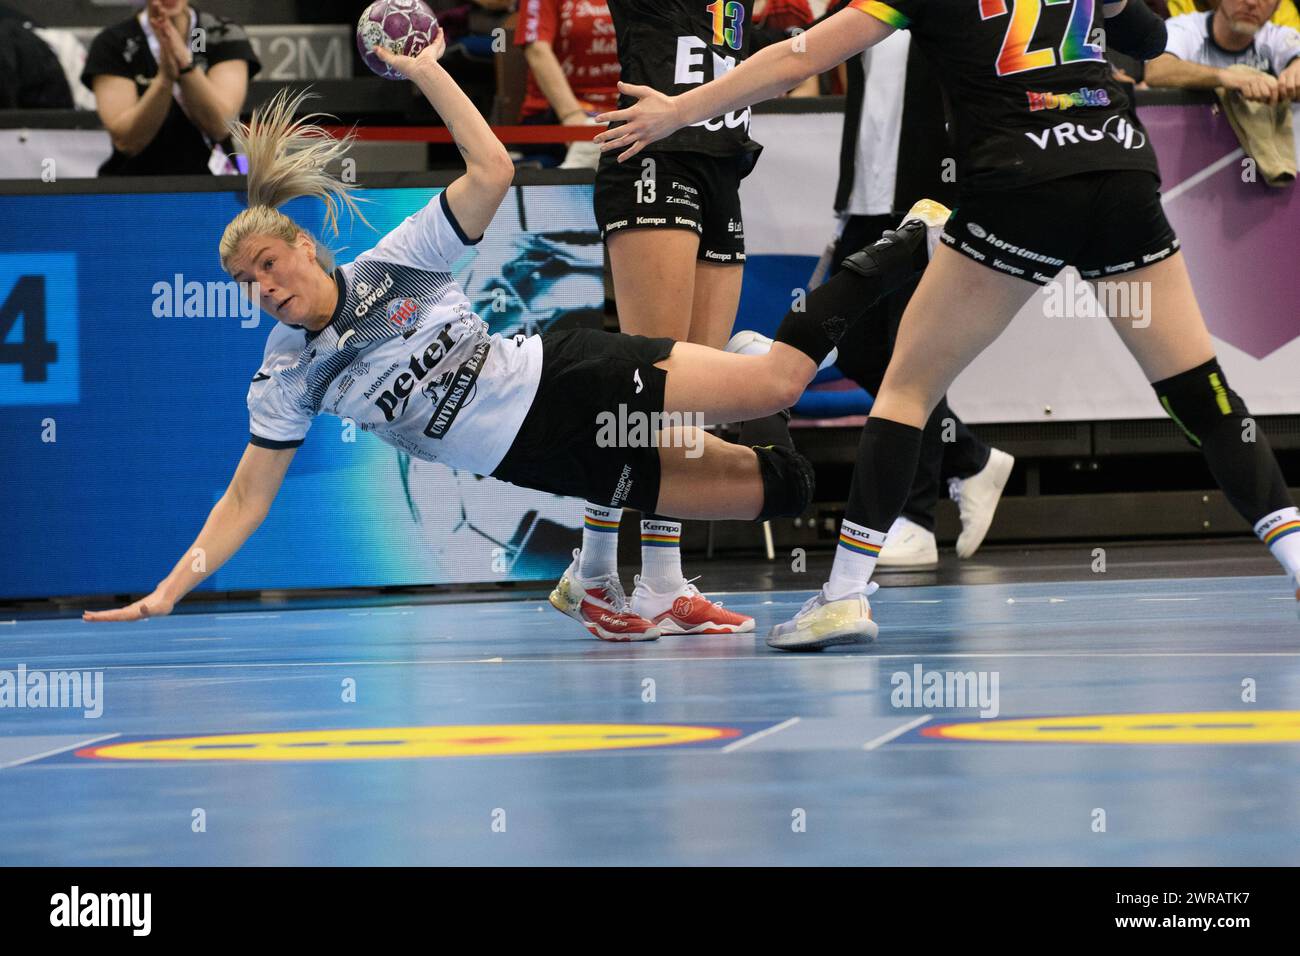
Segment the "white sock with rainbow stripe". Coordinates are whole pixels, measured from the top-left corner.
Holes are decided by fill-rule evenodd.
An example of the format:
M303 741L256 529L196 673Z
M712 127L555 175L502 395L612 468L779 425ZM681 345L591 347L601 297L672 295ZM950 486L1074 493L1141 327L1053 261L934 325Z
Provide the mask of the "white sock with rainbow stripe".
M823 590L827 600L839 600L864 591L868 584L887 535L887 531L875 531L847 520L842 520L839 540L830 577Z
M621 509L598 505L587 502L585 506L582 545L579 559L578 576L584 579L592 579L617 571L618 530L621 518Z
M685 581L681 566L680 543L682 524L656 516L643 517L640 525L642 565L641 575L643 584L656 594L672 593L681 588Z
M1253 528L1258 537L1267 545L1274 556L1283 566L1292 578L1296 578L1300 573L1300 508L1293 506L1274 512L1260 520Z

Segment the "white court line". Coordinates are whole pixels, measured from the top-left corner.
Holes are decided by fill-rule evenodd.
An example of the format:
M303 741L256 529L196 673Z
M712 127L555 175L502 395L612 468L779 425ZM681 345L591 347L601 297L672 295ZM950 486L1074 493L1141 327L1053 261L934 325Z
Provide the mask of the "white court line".
M809 657L805 655L745 657L734 655L668 657L550 658L501 659L500 664L564 664L571 663L644 665L667 662L702 662L756 663L783 660L799 660L811 664L818 662L840 665L886 660L953 659L1083 658L1090 659L1113 658L1233 658L1300 657L1300 652L980 652L935 653L917 651L904 654L849 655L843 654ZM495 663L496 659L455 659L451 660L421 660L242 662L175 664L97 665L90 669L105 671L126 670L177 670L392 666L430 666Z
M1200 597L1148 597L1144 598L1137 598L1137 602L1192 602L1199 601Z
M1210 176L1244 156L1244 149L1238 148L1164 192L1161 197L1163 204L1168 204Z
M34 761L105 740L120 736L120 732L103 735L26 757L4 764L0 764L0 770L12 768Z
M933 715L923 715L870 741L863 745L863 750L872 751L912 729L930 720Z
M720 753L730 753L758 739L774 734L799 722L801 718L797 716L788 719L782 723L742 738L723 747Z

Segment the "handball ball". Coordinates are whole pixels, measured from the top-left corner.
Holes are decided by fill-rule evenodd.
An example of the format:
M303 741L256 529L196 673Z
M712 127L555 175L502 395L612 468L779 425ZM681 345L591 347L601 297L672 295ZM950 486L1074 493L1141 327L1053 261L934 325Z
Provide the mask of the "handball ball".
M431 9L421 0L376 0L362 12L357 29L357 43L359 52L366 64L373 72L386 79L404 79L402 75L392 70L374 54L373 48L380 44L392 52L414 57L433 42L438 32L438 22Z

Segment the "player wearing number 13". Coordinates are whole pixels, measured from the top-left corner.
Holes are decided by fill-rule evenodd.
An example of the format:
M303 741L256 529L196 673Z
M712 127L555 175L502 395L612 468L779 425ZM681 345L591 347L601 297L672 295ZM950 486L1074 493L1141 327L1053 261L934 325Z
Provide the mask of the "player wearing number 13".
M770 645L796 651L874 640L877 628L867 602L876 557L907 496L919 456L922 426L958 374L997 338L1037 289L1070 264L1089 280L1124 281L1147 305L1134 310L1134 297L1114 301L1113 326L1155 390L1160 405L1204 456L1224 495L1284 566L1300 598L1300 517L1266 439L1243 440L1244 429L1254 426L1244 401L1230 386L1217 359L1175 237L1161 207L1155 158L1142 128L1102 58L1100 30L1111 48L1148 60L1163 53L1165 26L1140 0L1099 5L1093 0L855 0L799 39L765 49L716 81L671 98L644 87L623 88L638 103L598 118L614 124L596 139L623 162L679 127L766 99L906 28L934 62L951 99L957 134L959 205L901 321L895 350L864 431L830 579L794 619L773 629ZM838 330L828 326L821 338L800 340L805 354L818 363L838 341Z

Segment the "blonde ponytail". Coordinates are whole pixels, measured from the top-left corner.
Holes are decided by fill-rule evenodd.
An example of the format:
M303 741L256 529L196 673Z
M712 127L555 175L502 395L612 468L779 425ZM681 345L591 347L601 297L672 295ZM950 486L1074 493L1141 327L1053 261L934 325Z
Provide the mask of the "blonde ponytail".
M270 235L292 243L303 230L277 208L296 197L317 197L324 201L326 226L337 236L339 213L344 209L368 224L351 192L356 187L337 178L327 170L329 164L344 157L355 138L355 131L337 140L313 121L325 114L312 113L295 120L294 116L303 103L316 95L305 90L293 94L286 88L253 113L249 124L233 124L232 136L237 152L246 156L249 165L247 183L248 208L238 214L225 229L219 247L222 266L229 272L231 258L250 235ZM329 267L327 252L321 265Z

